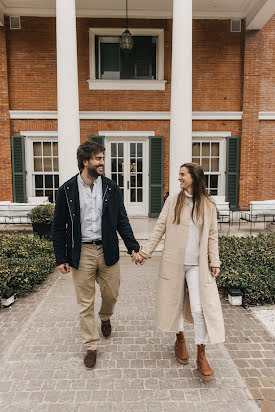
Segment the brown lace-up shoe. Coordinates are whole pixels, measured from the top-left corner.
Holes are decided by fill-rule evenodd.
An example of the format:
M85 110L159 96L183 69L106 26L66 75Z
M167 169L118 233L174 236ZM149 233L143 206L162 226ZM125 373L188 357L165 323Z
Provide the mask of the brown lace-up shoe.
M95 367L96 363L97 351L95 350L87 350L87 351L84 358L84 363L87 369L93 369Z
M110 337L112 328L111 327L111 323L109 318L108 320L104 321L102 320L101 326L101 330L102 334L106 339Z
M214 375L213 371L210 366L206 358L205 351L205 345L201 344L202 345L197 345L197 366L199 370L200 376L201 379L205 381L210 381L214 379Z
M189 360L186 344L184 336L184 332L183 331L176 334L175 351L175 356L177 361L182 364L188 364Z

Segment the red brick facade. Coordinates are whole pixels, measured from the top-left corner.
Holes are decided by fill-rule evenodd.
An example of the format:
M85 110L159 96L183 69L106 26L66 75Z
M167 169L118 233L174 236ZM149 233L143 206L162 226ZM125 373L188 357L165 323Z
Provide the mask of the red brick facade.
M6 42L6 36L4 27L0 27L0 97L0 200L12 200L12 184L11 161L10 132L9 104L8 83L7 63Z
M193 111L243 111L243 120L227 121L206 120L193 122L193 131L230 131L232 136L241 136L240 194L239 203L241 208L247 208L249 201L275 197L274 177L275 173L274 142L275 121L258 121L258 111L275 111L275 83L274 79L275 55L275 16L260 31L235 33L230 33L230 20L193 20ZM57 130L57 122L52 120L13 120L9 123L8 110L57 110L55 18L44 18L22 17L21 22L21 30L10 30L6 21L6 48L5 44L5 29L0 27L0 38L1 60L0 75L4 85L1 95L1 122L4 109L4 136L1 136L1 157L5 158L6 164L1 162L0 177L1 186L0 199L12 199L10 163L10 135L17 134L22 130ZM82 18L77 20L79 92L81 111L170 111L172 33L172 20L130 20L130 28L164 28L164 79L167 80L165 91L89 90L87 81L90 77L89 68L89 27L124 27L124 19L94 19ZM155 134L164 136L164 192L168 191L169 157L169 121L118 121L81 120L81 142L101 130L154 130ZM5 54L7 48L8 76L7 72ZM263 170L268 166L270 171L266 176Z

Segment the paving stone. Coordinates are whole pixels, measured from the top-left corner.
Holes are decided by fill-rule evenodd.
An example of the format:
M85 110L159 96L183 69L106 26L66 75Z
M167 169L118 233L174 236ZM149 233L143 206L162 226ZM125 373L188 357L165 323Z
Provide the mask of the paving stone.
M273 402L263 401L264 402L260 402L260 407L262 412L275 412L275 406Z
M193 325L187 324L185 332L190 359L189 365L180 365L174 358L175 333L165 333L156 329L154 315L159 258L153 258L142 268L132 265L128 258L121 258L121 291L112 321L113 331L111 339L101 341L98 350L98 361L95 369L87 370L83 364L84 349L79 332L77 306L71 277L59 274L51 275L35 294L18 300L5 315L5 339L2 339L4 323L0 323L0 378L0 408L5 407L14 412L18 410L39 411L77 411L159 412L168 411L191 412L224 411L249 412L259 410L255 398L272 405L273 392L269 385L273 377L271 373L275 366L270 337L251 313L243 308L234 308L223 300L222 304L227 330L225 345L207 345L208 358L215 372L215 380L206 384L199 377L195 362L196 354ZM246 375L246 379L253 379L250 393L239 371ZM100 298L97 294L95 305L95 314L100 308Z

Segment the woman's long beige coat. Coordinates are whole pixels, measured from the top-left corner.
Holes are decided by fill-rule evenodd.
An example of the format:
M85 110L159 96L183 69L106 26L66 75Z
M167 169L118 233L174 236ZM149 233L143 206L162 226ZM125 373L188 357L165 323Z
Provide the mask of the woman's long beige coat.
M188 199L185 198L180 225L173 224L175 206L178 194L168 197L165 203L152 234L140 252L146 258L150 258L153 252L165 233L165 238L164 247L161 259L158 287L157 300L157 326L164 331L169 331L178 332L178 325L180 310L180 304L182 297L182 285L184 260L190 220L190 211ZM201 301L208 334L211 343L218 343L223 342L225 338L223 317L221 307L219 295L215 279L211 276L210 267L220 267L219 253L218 248L218 237L216 207L210 200L206 199L204 202L202 223L200 225L200 256L199 260L200 290ZM193 322L190 306L188 290L185 282L183 315L186 320Z

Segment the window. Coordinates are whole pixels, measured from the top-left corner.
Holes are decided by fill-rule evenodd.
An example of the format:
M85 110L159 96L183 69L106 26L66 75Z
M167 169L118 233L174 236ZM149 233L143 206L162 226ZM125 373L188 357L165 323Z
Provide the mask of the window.
M200 164L204 171L206 183L207 190L210 195L214 196L221 195L225 195L225 167L226 163L225 158L225 139L212 139L214 140L206 139L193 139L192 146L192 161Z
M90 89L106 90L110 89L115 90L165 90L164 69L164 29L132 29L130 30L134 40L133 50L125 52L120 49L120 37L125 29L116 28L112 29L108 28L103 29L97 28L89 29L90 59L90 78L88 81Z
M106 36L95 36L96 78L101 79L117 80L120 79L143 79L152 80L156 79L156 50L157 36L133 36L134 42L133 50L127 52L120 49L120 37Z
M59 185L59 176L58 153L58 143L56 137L41 136L41 138L37 132L38 136L26 136L26 160L27 182L27 196L48 196L50 202L55 202L57 192Z
M33 142L33 172L34 186L35 196L48 196L50 202L54 202L56 197L56 193L59 186L58 165L58 143L51 141L43 142Z

